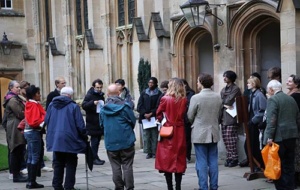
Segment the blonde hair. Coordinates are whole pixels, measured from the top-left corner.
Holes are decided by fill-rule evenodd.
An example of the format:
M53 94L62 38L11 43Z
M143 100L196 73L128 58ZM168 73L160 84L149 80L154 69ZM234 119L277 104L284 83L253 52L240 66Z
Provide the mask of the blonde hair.
M258 78L254 76L250 76L250 78L246 81L249 83L251 83L255 85L253 86L257 89L261 88L261 83L259 79L260 78Z
M183 81L181 79L177 78L173 78L169 80L168 89L166 93L167 97L168 96L176 97L175 98L177 102L180 98L185 98L186 96L186 92Z

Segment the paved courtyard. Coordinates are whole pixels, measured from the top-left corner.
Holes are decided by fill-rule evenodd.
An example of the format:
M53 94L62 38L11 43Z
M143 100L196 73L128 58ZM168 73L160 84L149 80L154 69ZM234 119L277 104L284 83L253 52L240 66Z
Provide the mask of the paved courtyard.
M138 190L166 190L167 188L163 174L158 173L158 171L154 169L154 159L145 159L145 155L142 150L136 150L134 165L135 189ZM230 168L225 168L220 162L219 169L219 190L271 190L275 189L273 184L266 183L264 179L258 179L250 181L247 181L243 176L245 172L249 171L249 168L242 168L238 167ZM112 181L112 174L110 164L108 161L105 151L102 140L99 151L100 158L106 160L106 163L102 166L94 166L94 171L88 171L88 188L91 190L114 190L114 185ZM197 176L194 167L194 157L191 164L190 162L187 166L187 170L182 181L182 190L193 190L198 187L197 182ZM75 188L83 190L87 189L87 184L84 155L79 155ZM0 171L0 190L25 189L25 183L14 183L8 179L8 171ZM53 174L52 172L43 172L41 177L36 180L45 186L45 189L53 189L51 186L51 182ZM0 144L6 144L5 137L5 132L1 126L0 133ZM51 159L52 157L52 153L46 152L46 156ZM46 161L46 166L51 166L51 161ZM0 155L1 157L7 155Z

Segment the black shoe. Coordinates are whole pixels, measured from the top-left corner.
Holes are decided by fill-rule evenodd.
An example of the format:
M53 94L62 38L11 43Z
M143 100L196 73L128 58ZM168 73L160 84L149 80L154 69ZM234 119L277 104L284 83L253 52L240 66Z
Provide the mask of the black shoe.
M101 160L100 158L96 159L101 162L103 162L104 165L105 161L106 160Z
M154 154L152 154L152 158L156 158L156 155Z
M13 178L13 182L15 183L22 182L27 182L28 178L26 177L24 177L19 174L19 175Z
M261 168L255 166L254 168L254 172L257 173L258 172L262 172Z
M26 188L31 189L45 188L44 187L44 185L40 184L37 183L37 182L33 182L31 183L26 185Z
M146 157L146 159L148 159L152 158L152 154L150 153L148 153Z
M102 165L106 162L103 160L98 159L100 160L96 159L95 159L93 162L94 165Z
M249 163L247 159L246 159L241 162L239 164L240 167L248 167L249 165Z
M225 167L228 167L230 162L231 162L231 159L227 159L224 164Z
M191 158L186 158L186 162L189 163L191 163Z
M232 160L228 165L228 167L234 167L238 165L238 160Z

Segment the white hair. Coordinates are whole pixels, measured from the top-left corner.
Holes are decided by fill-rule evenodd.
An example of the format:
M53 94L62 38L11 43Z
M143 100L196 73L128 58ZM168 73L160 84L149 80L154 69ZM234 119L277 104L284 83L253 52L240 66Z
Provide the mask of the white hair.
M74 92L72 88L73 87L63 87L60 92L61 95L69 95L69 96L73 95L73 91Z
M267 89L272 88L275 92L283 90L282 89L282 84L277 80L272 80L268 83L267 88Z

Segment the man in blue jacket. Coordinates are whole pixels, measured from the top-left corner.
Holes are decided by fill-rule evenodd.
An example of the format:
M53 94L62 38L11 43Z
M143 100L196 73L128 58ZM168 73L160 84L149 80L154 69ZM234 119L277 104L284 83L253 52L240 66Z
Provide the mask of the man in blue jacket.
M54 157L53 156L54 174L52 184L55 190L70 189L74 189L75 181L75 177L78 157L77 156L78 153L85 153L87 143L86 140L87 139L85 125L79 106L71 99L74 90L70 87L63 87L61 90L61 95L54 98L48 107L45 119L45 123L47 126L46 143L47 141L47 151L53 151ZM62 186L64 174L64 169L66 166L66 171L64 187Z
M136 122L136 119L132 110L129 104L124 101L119 95L119 87L115 84L109 85L107 93L108 97L106 103L100 112L100 123L104 128L104 134L105 146L107 150L107 154L112 168L113 177L113 181L115 185L115 190L123 190L125 185L127 190L134 190L134 185L133 170L132 166L134 158L135 152L134 142L136 141L135 135L133 130Z

